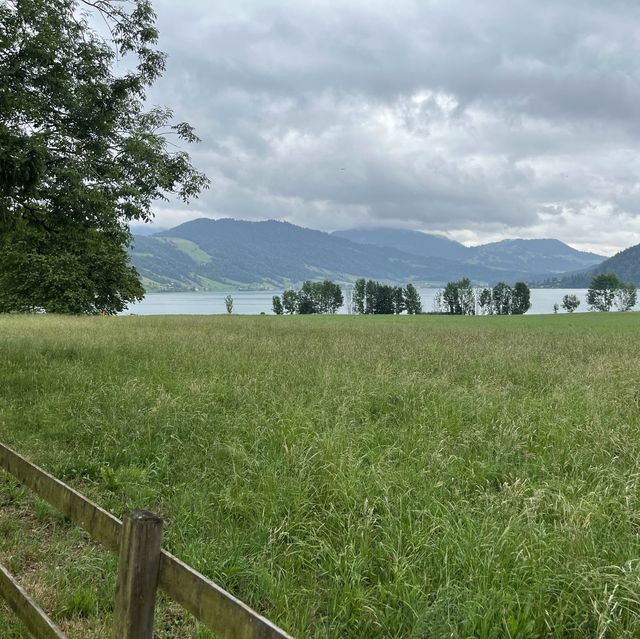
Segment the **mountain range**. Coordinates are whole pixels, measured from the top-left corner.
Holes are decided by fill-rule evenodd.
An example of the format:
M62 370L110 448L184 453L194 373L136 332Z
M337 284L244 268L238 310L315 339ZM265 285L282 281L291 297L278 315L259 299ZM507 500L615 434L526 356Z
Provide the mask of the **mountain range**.
M551 288L587 288L594 276L598 274L611 272L616 274L621 281L632 283L640 288L640 244L626 249L590 268L549 278L540 285Z
M563 273L594 267L604 260L602 256L576 250L557 240L507 240L471 248L442 236L397 229L358 229L327 233L273 220L256 222L227 219L215 220L204 218L187 222L176 227L149 235L135 234L131 260L142 276L146 290L176 290L246 288L280 288L296 284L308 279L331 279L342 282L351 282L360 277L403 283L410 281L427 286L439 286L450 280L468 277L477 285L494 284L499 281L541 281Z
M361 243L392 247L403 252L416 255L438 257L459 261L471 265L479 265L493 269L509 271L516 270L529 273L560 273L590 267L603 261L605 257L591 253L579 251L556 239L511 239L470 247L442 236L415 231L386 228L376 229L356 229L334 232L333 235Z

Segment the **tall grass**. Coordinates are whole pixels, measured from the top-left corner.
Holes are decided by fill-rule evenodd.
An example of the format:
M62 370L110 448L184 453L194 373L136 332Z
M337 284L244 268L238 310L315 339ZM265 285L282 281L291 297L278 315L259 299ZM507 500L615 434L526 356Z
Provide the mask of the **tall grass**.
M299 638L427 637L639 637L640 633L640 315L631 314L515 317L153 317L100 318L2 317L0 323L0 438L117 514L139 506L165 515L165 546ZM7 480L0 484L0 557L36 586L54 615L73 634L107 636L115 561L86 543L82 535ZM169 606L160 614L159 637L211 636ZM5 636L20 632L5 613Z

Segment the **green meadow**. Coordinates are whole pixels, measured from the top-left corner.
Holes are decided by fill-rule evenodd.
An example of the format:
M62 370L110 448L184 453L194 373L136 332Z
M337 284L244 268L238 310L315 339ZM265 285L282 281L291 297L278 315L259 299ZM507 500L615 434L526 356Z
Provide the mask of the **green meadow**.
M119 516L134 508L152 509L165 517L164 546L299 638L597 638L640 637L640 314L615 313L524 317L108 317L0 316L0 439ZM117 560L8 476L0 472L0 558L71 637L108 637ZM157 637L213 637L176 606L160 598ZM7 608L0 604L0 636L7 639L27 636Z

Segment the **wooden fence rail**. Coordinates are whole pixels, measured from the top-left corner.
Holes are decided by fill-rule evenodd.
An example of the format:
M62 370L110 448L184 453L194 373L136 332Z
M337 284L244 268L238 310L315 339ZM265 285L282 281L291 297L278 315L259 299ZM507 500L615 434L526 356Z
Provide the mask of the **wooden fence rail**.
M23 622L32 635L39 639L67 639L64 635L47 616L44 612L17 582L13 576L0 564L0 596L5 599L10 607Z
M148 513L137 511L126 517L124 530L123 522L0 442L0 466L71 520L86 530L92 538L120 556L114 627L114 639L130 638L151 639L149 624L149 612L153 620L153 602L157 585L222 639L292 639L288 634L216 584L169 553L159 548L159 533L158 518ZM0 594L24 622L36 639L65 639L63 635L6 570L0 570ZM149 524L145 531L131 532L139 520L155 520L157 524ZM127 625L139 625L126 634L121 629ZM157 534L158 544L153 540ZM147 595L150 599L139 599Z

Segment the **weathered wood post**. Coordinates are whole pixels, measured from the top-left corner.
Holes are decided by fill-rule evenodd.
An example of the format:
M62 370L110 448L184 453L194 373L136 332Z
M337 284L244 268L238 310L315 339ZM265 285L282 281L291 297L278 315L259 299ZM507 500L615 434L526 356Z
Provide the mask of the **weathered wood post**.
M113 639L152 639L155 601L159 570L161 545L162 519L156 515L147 511L137 510L124 517L120 543L118 579L115 597Z

